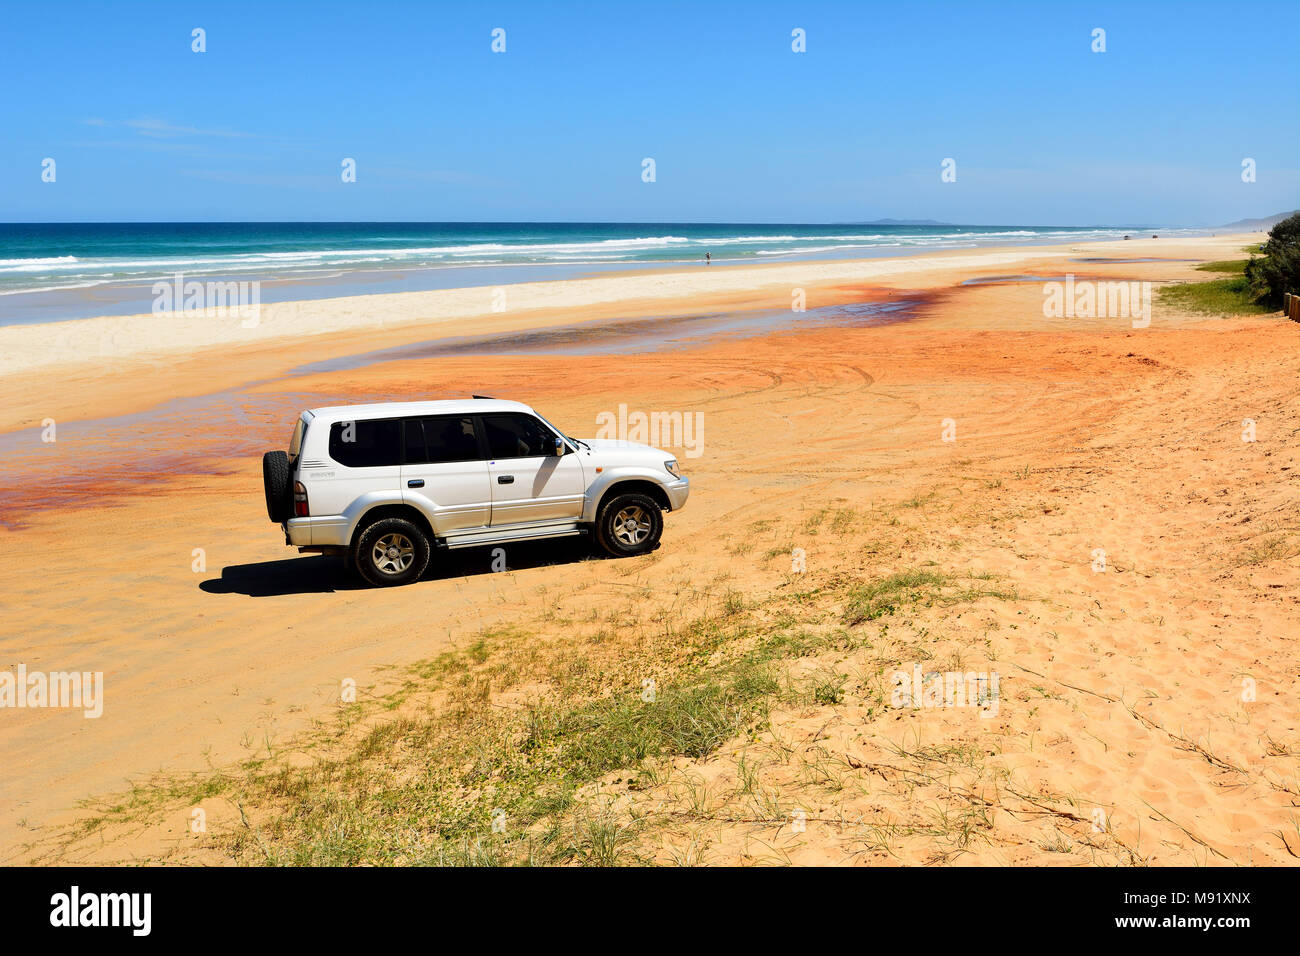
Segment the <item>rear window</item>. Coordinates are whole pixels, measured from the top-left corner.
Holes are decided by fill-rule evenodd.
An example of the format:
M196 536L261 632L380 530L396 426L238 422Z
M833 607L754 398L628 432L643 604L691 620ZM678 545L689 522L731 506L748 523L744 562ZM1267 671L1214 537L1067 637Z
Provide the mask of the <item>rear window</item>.
M306 421L301 417L296 424L289 444L288 457L292 460L296 460L299 455L306 428Z
M348 422L337 422L330 424L329 455L336 462L347 467L370 467L396 465L401 463L400 421L393 419Z
M405 424L406 436L406 460L408 464L441 463L482 460L472 418L467 416L443 416L407 420Z

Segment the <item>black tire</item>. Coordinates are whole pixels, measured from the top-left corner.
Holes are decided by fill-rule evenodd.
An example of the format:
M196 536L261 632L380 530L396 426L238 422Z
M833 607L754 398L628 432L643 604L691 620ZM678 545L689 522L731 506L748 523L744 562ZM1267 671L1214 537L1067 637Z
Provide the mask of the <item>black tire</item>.
M615 557L627 557L646 553L655 549L659 543L663 527L663 519L660 507L653 499L643 494L632 493L613 496L603 503L595 524L597 541L606 552ZM635 530L628 523L629 519L635 523Z
M351 556L352 565L363 580L374 586L381 587L405 585L418 580L427 569L431 555L431 545L424 531L408 519L392 517L380 519L367 526L357 537ZM382 543L388 543L388 548L383 548Z
M292 472L287 454L281 450L264 453L262 465L264 482L264 491L268 516L272 523L281 523L293 516L293 508L291 484Z

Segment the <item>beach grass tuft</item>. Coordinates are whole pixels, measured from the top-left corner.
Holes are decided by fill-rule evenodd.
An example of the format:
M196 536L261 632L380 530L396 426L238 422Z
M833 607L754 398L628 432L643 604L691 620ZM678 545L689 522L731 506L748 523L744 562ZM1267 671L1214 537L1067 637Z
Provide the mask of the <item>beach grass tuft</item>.
M1249 260L1241 259L1239 260L1223 260L1206 262L1196 266L1196 271L1226 273L1244 275L1246 266Z
M1177 283L1158 289L1157 300L1161 306L1184 312L1224 316L1264 314L1274 310L1254 302L1248 281L1244 275L1201 282Z

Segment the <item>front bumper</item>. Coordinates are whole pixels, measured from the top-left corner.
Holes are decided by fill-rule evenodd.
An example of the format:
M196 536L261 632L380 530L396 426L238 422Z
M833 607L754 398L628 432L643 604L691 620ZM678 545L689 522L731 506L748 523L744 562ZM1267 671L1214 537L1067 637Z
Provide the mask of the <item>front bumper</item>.
M287 544L300 547L313 546L325 546L344 547L350 544L349 521L346 516L337 515L333 516L315 516L290 519L283 524Z
M672 511L677 511L684 507L689 494L689 478L683 477L666 485L665 490L668 496Z

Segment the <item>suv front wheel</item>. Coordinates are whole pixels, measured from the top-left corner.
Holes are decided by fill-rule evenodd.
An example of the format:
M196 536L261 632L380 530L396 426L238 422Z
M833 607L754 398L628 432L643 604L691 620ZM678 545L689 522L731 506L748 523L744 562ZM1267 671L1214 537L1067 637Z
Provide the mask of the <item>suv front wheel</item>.
M425 533L415 524L403 518L383 518L367 526L357 538L352 554L353 565L362 578L373 586L394 586L407 584L419 579L428 567L431 554L431 545Z
M661 510L653 499L643 494L634 493L615 496L603 504L596 521L597 539L604 550L616 557L632 556L646 553L657 547L662 533L663 521Z

